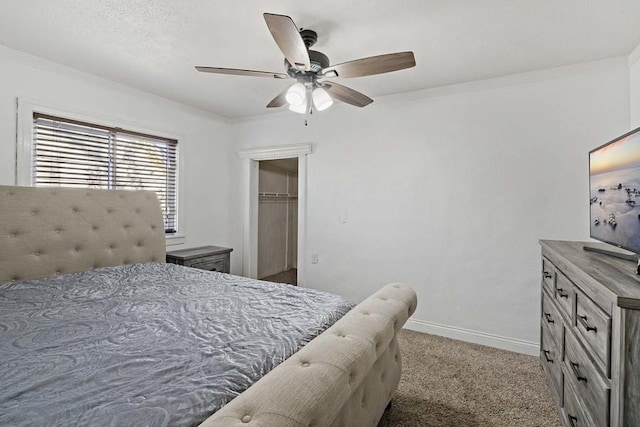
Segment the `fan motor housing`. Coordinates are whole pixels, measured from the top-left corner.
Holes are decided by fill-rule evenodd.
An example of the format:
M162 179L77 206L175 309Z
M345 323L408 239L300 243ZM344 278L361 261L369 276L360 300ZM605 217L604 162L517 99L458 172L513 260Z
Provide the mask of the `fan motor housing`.
M285 68L289 76L294 77L300 74L315 74L319 73L323 69L329 67L330 63L329 59L326 55L321 52L313 50L308 50L309 57L310 61L311 69L310 71L303 71L292 65L291 65L287 59L284 59Z
M330 63L329 58L324 54L318 51L312 50L308 50L311 66L311 70L314 72L318 72L325 68L329 67Z

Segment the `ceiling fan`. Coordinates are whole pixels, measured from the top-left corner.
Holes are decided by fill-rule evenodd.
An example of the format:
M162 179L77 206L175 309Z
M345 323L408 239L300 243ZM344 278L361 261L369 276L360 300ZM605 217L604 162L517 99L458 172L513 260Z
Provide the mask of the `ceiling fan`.
M321 111L331 106L334 99L359 107L363 107L373 102L371 98L355 90L326 79L338 77L343 78L360 77L390 72L415 66L414 54L410 51L379 55L355 60L330 66L329 58L323 53L310 49L317 40L317 33L311 29L299 29L289 16L276 14L264 13L264 18L273 38L285 57L284 61L285 73L226 68L195 66L197 71L211 73L263 77L279 79L293 78L297 82L279 94L268 104L267 108L280 107L288 103L290 110L304 114L310 114L313 110Z

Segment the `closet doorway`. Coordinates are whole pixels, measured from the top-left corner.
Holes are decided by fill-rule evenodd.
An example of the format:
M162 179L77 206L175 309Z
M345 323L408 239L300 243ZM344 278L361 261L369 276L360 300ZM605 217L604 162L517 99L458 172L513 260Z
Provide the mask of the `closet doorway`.
M262 280L297 285L298 233L298 157L272 160L262 160L258 162L258 238L257 277Z
M298 209L297 214L298 219L297 226L297 281L297 286L305 286L306 282L306 213L307 205L306 201L307 193L307 157L312 154L312 143L294 144L253 148L238 151L238 155L241 159L245 159L242 166L244 170L242 174L243 178L241 185L244 189L243 193L246 195L243 211L243 233L242 266L243 275L252 278L258 278L258 216L259 194L259 163L264 160L297 159L298 175L297 189L298 199L297 205Z

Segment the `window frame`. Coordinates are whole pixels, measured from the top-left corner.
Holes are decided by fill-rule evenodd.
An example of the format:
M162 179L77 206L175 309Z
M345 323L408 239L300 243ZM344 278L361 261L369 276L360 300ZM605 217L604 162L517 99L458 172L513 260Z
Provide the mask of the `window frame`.
M168 139L177 141L176 152L177 160L176 164L177 168L176 180L177 200L176 212L178 217L176 225L177 233L165 236L167 246L183 244L185 240L183 206L182 198L183 187L182 183L183 159L182 152L184 136L176 132L147 127L125 120L108 118L94 113L83 113L40 103L29 99L17 98L16 156L15 183L20 186L34 186L33 177L34 128L33 123L34 113L57 117L63 119L91 124L97 127L119 128L131 133Z

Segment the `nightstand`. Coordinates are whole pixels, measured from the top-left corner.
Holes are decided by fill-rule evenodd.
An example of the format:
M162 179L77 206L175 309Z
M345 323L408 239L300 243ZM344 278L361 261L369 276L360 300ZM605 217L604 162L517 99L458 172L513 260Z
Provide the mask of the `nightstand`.
M230 254L234 249L215 246L203 246L194 248L176 250L167 252L166 257L167 263L172 263L194 268L212 271L216 271L226 273L230 273Z

